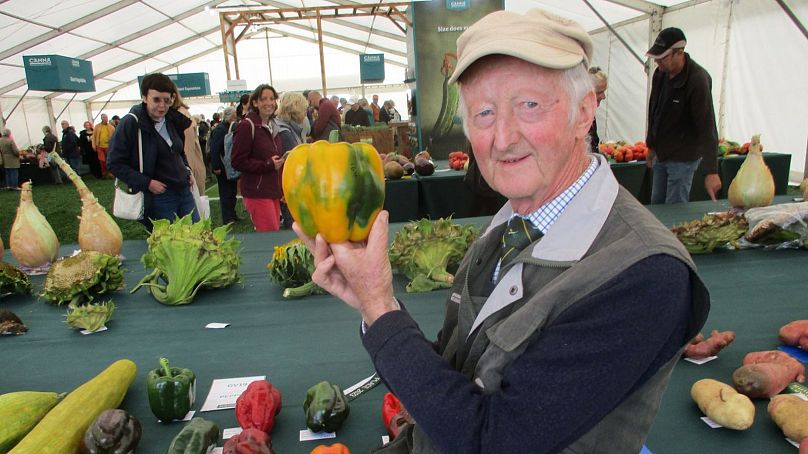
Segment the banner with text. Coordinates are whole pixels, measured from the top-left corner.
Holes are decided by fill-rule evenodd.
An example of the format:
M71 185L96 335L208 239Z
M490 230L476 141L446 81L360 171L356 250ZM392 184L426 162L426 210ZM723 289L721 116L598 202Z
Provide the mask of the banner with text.
M32 55L23 57L27 85L30 90L65 92L95 92L94 76L91 61L78 59L59 55Z

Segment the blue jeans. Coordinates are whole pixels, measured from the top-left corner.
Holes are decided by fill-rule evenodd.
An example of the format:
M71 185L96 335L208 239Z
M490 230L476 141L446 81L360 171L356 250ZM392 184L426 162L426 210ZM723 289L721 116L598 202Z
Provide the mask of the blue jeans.
M5 184L7 188L18 188L19 184L18 180L19 176L19 169L17 168L9 169L11 168L5 168Z
M165 193L159 194L151 194L152 200L148 211L146 217L152 219L166 219L173 222L176 216L180 218L192 212L192 222L197 222L200 218L196 210L195 202L188 186L179 191L166 187Z
M75 157L69 157L65 159L67 162L77 175L80 175L80 168L82 160L81 156L77 156Z
M651 204L663 204L684 203L689 201L689 196L694 174L700 163L701 159L693 161L680 162L672 161L661 162L655 158L653 164L653 178L651 200Z

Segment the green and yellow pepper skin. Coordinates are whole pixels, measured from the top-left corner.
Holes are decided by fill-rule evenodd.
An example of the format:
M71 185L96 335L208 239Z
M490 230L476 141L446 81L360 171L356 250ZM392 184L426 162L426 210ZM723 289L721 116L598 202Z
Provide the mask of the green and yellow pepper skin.
M350 409L349 404L343 392L339 386L330 383L326 381L322 381L308 389L303 408L305 413L307 427L314 432L334 432L340 428L342 424L348 417Z
M170 367L167 358L160 358L161 367L150 371L147 375L146 380L147 390L151 411L160 421L167 422L177 419L182 419L191 409L195 400L195 373L189 369L184 368Z
M348 241L364 241L368 237L371 226L384 204L385 183L381 159L373 146L366 143L330 143L321 140L310 144L301 144L294 148L284 163L282 182L285 199L293 217L307 235L313 237L319 232L330 244Z
M211 449L217 445L219 437L219 428L214 422L206 420L202 418L196 417L183 427L183 428L172 441L167 451L167 454L207 454Z

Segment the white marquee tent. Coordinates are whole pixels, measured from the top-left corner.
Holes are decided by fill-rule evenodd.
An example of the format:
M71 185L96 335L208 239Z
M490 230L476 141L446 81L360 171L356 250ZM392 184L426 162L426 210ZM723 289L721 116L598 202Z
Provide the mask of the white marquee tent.
M803 179L808 145L808 98L808 0L505 0L505 9L520 12L539 6L580 22L590 33L595 44L594 64L606 69L610 78L608 96L596 114L602 140L643 140L648 81L644 54L659 29L673 25L684 30L688 38L687 52L712 74L714 102L721 136L741 142L760 132L766 150L792 154L792 181ZM77 126L102 112L122 114L139 99L136 77L150 72L181 73L208 72L213 94L228 89L219 13L236 8L306 8L391 2L335 0L183 0L172 2L145 0L0 0L0 120L10 129L21 146L40 142L42 125L56 125L64 119ZM322 20L322 37L328 95L359 97L376 93L403 106L408 87L404 82L407 52L405 34L397 23L385 16L330 18ZM244 29L246 36L237 46L240 74L250 88L268 81L280 91L321 88L317 20L302 20ZM27 90L22 55L58 54L92 61L96 91L89 93L55 93ZM362 87L359 80L359 53L385 53L386 82ZM209 114L222 107L215 96L188 99L194 113Z

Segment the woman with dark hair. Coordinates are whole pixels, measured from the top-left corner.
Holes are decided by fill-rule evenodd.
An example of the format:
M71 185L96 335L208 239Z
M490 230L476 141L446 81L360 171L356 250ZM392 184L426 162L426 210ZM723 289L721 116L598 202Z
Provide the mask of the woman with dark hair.
M282 194L280 179L280 170L283 164L282 153L282 144L277 123L273 120L276 113L278 96L276 90L268 84L262 84L257 87L249 99L250 110L236 128L233 139L232 164L235 169L241 171L240 187L245 207L250 215L256 231L278 231L280 226L280 201Z
M240 99L239 104L236 108L236 113L239 120L241 120L248 113L250 106L250 102L251 94L243 94Z
M79 145L83 158L83 162L89 166L91 174L97 179L101 179L103 176L97 154L92 145L93 130L93 126L92 122L88 120L83 123L84 129L79 134Z

